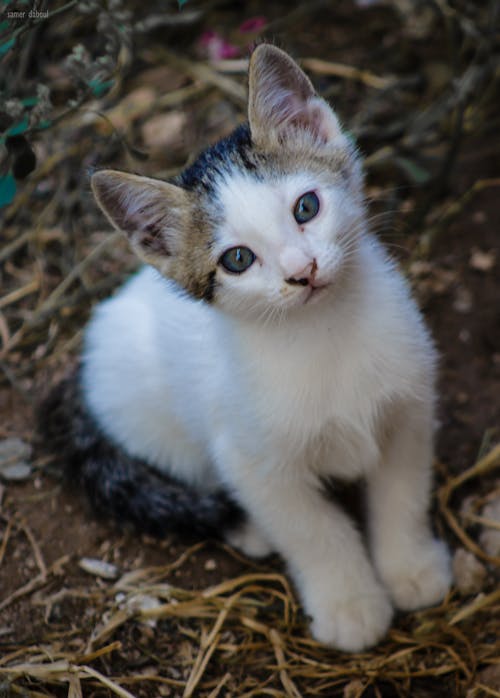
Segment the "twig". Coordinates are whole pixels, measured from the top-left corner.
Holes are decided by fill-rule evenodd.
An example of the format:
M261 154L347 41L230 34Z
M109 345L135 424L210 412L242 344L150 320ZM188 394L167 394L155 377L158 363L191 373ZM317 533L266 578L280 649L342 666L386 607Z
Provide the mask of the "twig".
M47 568L38 544L31 530L24 520L20 522L20 526L27 538L32 548L34 557L40 573L39 575L42 582L44 582L47 578Z
M445 484L438 492L438 499L442 513L447 522L450 527L465 546L476 556L492 564L500 566L500 557L496 556L492 556L483 551L481 547L476 543L472 539L458 522L457 518L448 505L449 500L453 491L466 482L470 480L494 469L500 464L500 443L481 459L473 466L459 475L449 479Z
M367 70L360 69L350 65L313 58L303 58L300 62L303 67L309 71L320 75L337 77L357 81L376 89L387 89L395 84L394 78L382 77L378 76Z
M64 279L52 292L42 305L38 308L37 312L42 313L50 312L55 304L65 292L73 282L102 252L105 249L122 237L120 232L116 231L108 235L95 246L88 255L77 264Z
M66 554L54 562L48 569L45 575L40 573L26 584L13 592L0 603L0 610L2 610L9 606L12 602L32 592L39 587L46 583L48 575L49 575L55 570L60 568L60 566L66 564L69 560L71 556Z
M239 105L246 106L247 96L247 92L244 86L229 77L220 74L207 63L196 62L184 57L180 57L163 48L161 48L161 54L163 59L176 69L188 75L193 78L216 87Z
M269 631L268 635L274 651L279 669L280 680L286 692L286 695L292 698L302 698L302 695L297 688L293 681L292 681L285 668L286 661L283 649L283 643L281 637L273 627Z
M28 295L32 294L40 288L40 280L36 278L31 281L25 285L11 292L0 298L0 309L4 308L13 303L14 303Z
M11 532L14 525L14 521L13 516L7 520L7 524L2 538L2 542L0 548L0 567L2 563L5 555L8 541L10 537Z
M208 663L218 644L220 630L230 611L243 592L240 591L229 598L225 601L224 607L220 612L218 617L209 635L202 639L199 653L195 661L183 694L183 698L191 698L202 677Z
M218 683L216 687L211 691L207 698L218 698L220 692L224 686L231 678L231 673L227 672Z
M435 240L442 230L446 229L451 223L464 209L475 195L486 188L500 186L500 178L478 179L458 200L451 203L441 217L438 223L423 232L413 253L412 258L419 259L429 255Z
M480 594L468 605L464 607L450 619L449 624L454 625L470 617L479 611L500 601L500 589L498 589L486 595Z
M91 667L87 666L80 667L80 672L84 673L95 678L102 684L108 688L114 693L122 698L136 698L136 696L120 686L112 680L102 674Z

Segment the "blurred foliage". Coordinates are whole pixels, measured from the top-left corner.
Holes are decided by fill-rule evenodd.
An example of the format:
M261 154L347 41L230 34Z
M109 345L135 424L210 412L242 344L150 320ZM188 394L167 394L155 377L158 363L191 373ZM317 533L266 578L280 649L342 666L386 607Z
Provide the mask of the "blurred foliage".
M126 9L122 0L109 0L105 3L94 0L71 1L64 3L46 3L32 4L26 0L3 0L0 28L0 144L3 150L0 166L0 206L8 204L15 194L15 180L26 177L36 166L36 158L30 144L37 132L52 127L63 118L93 98L104 96L113 86L115 72L130 61L132 28L130 11ZM44 41L49 25L53 26L55 22L59 23L55 29L56 42L46 46ZM59 63L56 67L53 62L55 57Z

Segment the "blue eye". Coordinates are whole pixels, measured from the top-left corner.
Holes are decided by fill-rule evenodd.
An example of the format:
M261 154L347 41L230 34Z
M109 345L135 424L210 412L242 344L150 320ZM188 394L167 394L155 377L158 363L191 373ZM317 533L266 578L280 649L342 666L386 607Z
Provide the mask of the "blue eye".
M240 274L247 270L252 265L256 258L256 257L252 250L246 247L236 247L228 249L220 258L219 262L229 273Z
M294 215L295 219L299 224L306 223L317 215L320 207L319 199L313 191L303 194L297 201L294 208Z

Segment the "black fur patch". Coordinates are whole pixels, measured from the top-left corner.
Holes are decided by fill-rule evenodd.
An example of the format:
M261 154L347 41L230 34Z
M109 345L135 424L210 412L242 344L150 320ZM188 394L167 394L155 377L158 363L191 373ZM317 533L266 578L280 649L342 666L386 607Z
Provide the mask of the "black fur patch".
M234 169L245 170L249 172L255 172L258 165L255 152L253 149L249 125L245 123L237 127L230 135L206 149L198 157L194 163L179 176L178 183L183 187L189 190L201 188L208 194L213 194L216 181L222 176L230 172Z
M203 299L208 302L212 301L214 297L214 293L216 282L216 270L212 270L208 275L205 290L203 294Z
M79 373L75 372L55 388L41 406L39 413L39 428L44 440L44 446L59 457L68 482L77 487L83 487L94 510L99 514L120 521L130 521L138 530L162 538L167 532L208 537L220 537L223 532L242 523L244 519L244 512L223 489L210 493L201 493L174 479L158 472L140 460L129 456L102 433L83 402L79 380Z

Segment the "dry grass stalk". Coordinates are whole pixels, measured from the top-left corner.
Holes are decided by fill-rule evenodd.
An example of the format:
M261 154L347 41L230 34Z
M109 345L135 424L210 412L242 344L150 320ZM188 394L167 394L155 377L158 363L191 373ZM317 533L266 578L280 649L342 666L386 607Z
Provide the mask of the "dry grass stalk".
M479 558L495 566L500 566L500 557L492 556L486 553L467 533L460 524L457 517L450 506L449 501L452 494L457 488L472 479L489 473L496 469L500 464L500 445L497 445L475 464L459 475L448 479L447 481L438 492L438 500L442 514L450 527L464 545L468 549Z
M386 89L392 86L395 82L393 78L381 77L376 75L369 71L361 69L341 63L328 61L316 58L305 58L300 61L302 66L307 70L320 75L331 76L358 81L370 87L377 89Z

